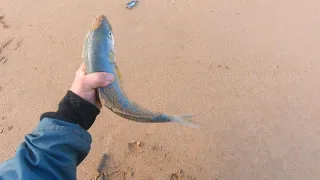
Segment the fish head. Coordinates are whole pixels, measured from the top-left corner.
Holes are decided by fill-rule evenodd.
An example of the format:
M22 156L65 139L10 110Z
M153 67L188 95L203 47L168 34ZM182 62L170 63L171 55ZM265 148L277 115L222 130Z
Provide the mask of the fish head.
M96 18L96 19L93 23L91 29L91 31L100 36L100 37L104 37L106 41L112 49L113 47L114 49L114 38L111 25L106 17L107 16L101 15Z
M112 28L106 16L102 15L96 18L88 32L86 36L84 45L83 50L83 57L85 61L86 67L87 72L91 73L92 72L103 72L114 73L115 65L114 38L113 31L112 33Z

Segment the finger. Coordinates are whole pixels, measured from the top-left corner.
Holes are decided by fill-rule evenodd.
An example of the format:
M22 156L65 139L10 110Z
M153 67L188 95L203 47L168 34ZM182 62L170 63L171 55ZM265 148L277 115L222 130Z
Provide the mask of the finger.
M81 69L81 71L85 70L86 66L85 68L85 63L82 62L79 68L80 71Z
M83 81L84 85L92 89L94 89L98 87L103 87L107 86L113 82L114 78L115 77L111 74L99 72L95 73L87 74L87 75L83 77Z
M86 75L85 65L86 64L82 63L76 73L78 77L79 76L80 77Z

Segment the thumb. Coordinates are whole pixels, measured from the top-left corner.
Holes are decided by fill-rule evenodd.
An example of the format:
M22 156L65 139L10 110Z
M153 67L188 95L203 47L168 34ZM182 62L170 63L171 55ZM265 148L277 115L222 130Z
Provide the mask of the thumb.
M111 74L106 73L102 72L96 72L98 73L93 73L85 75L83 78L83 83L84 85L89 87L93 89L100 87L103 87L107 86L113 82L114 78L115 77Z

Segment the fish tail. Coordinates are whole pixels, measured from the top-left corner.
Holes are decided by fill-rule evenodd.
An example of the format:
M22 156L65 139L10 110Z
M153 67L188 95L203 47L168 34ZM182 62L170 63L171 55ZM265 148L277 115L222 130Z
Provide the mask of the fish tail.
M192 117L193 119L194 115L167 115L168 119L172 122L175 122L183 125L186 126L194 128L199 128L202 127L198 124L192 121Z

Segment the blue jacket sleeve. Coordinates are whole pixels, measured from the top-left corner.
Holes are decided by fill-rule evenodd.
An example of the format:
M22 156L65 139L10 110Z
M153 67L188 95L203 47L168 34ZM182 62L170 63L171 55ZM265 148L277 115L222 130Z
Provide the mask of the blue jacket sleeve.
M76 166L86 157L90 150L91 138L90 134L83 129L79 125L55 119L47 118L43 118L34 132L25 136L25 141L18 148L15 156L9 160L0 165L0 179L30 179L34 180L39 179L52 179L56 180L63 179L76 179Z
M39 179L54 180L67 179L69 180L76 179L76 168L89 153L92 140L90 134L86 131L92 124L99 111L96 107L77 96L71 92L68 92L64 99L60 103L58 111L54 113L46 113L42 115L41 120L37 128L30 134L26 135L23 143L21 143L17 150L15 155L12 159L8 160L0 165L0 180L15 179L28 179L35 180ZM88 118L86 122L83 117ZM76 105L72 103L76 101ZM87 108L87 112L83 110Z

